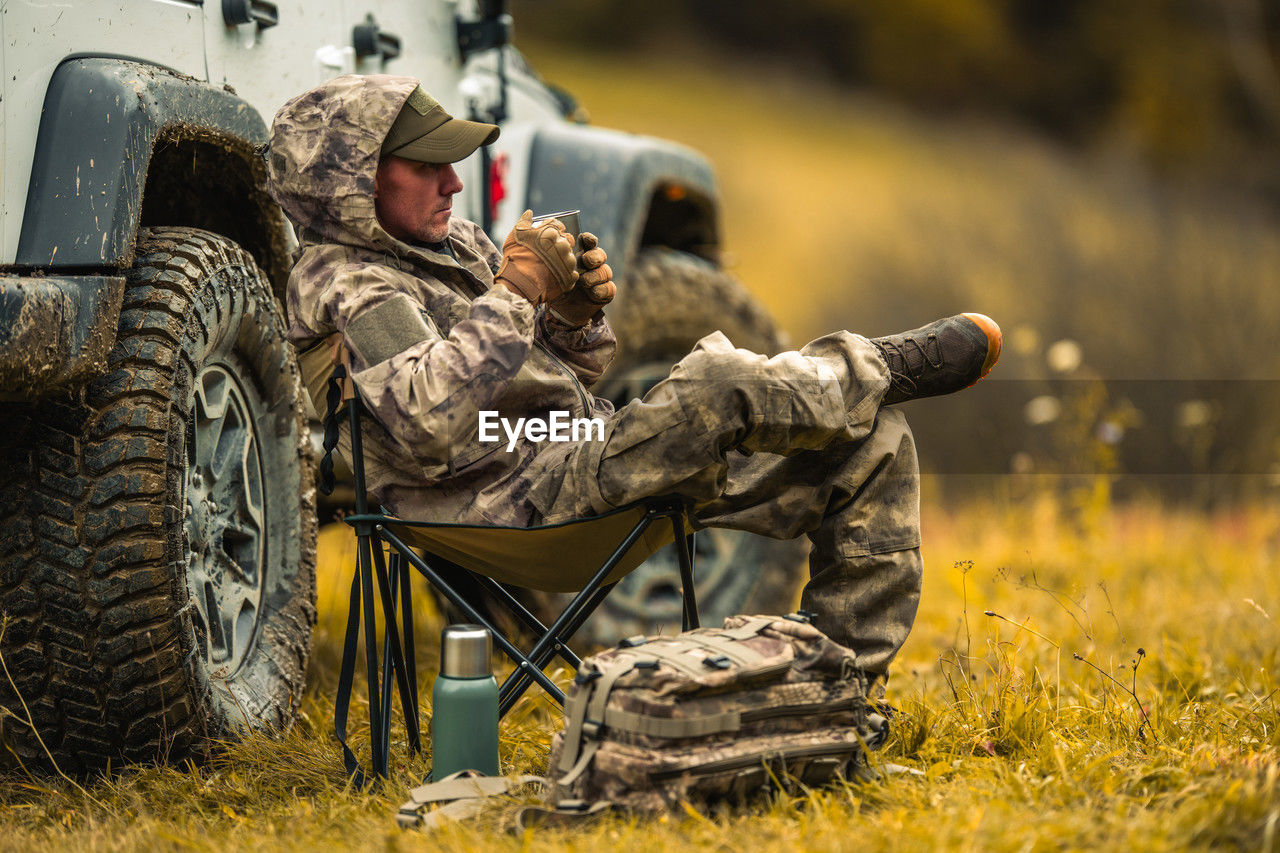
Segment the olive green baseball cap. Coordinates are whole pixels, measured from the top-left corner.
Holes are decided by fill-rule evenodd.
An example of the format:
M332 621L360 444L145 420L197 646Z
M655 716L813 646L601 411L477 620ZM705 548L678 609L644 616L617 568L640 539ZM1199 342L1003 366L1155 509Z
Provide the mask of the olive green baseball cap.
M457 162L469 156L480 146L491 144L499 137L499 128L495 125L454 118L419 86L410 95L389 131L381 149L382 156L393 155L421 162L442 164Z

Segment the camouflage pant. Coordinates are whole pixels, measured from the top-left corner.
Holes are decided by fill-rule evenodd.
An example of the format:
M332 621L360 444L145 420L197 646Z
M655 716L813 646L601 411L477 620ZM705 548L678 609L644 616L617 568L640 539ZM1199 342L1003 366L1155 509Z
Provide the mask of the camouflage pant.
M530 499L546 523L607 511L654 495L677 495L692 501L695 526L731 528L779 538L807 533L813 544L802 606L818 614L816 624L829 636L855 650L867 670L883 673L907 636L915 617L921 586L918 467L911 433L900 411L878 407L888 383L887 368L866 339L844 332L818 339L800 350L771 358L735 348L719 332L707 337L641 400L632 401L607 422L605 441L579 444L532 468Z

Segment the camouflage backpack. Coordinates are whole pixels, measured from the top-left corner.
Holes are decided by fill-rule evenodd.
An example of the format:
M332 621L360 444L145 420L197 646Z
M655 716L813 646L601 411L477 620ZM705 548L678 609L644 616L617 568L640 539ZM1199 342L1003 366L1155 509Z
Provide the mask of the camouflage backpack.
M565 705L565 728L554 736L549 765L549 803L560 812L596 810L607 805L642 810L660 810L682 801L743 797L775 781L820 784L839 774L850 776L865 759L863 750L881 745L887 734L888 722L867 704L868 679L858 667L854 653L830 640L801 613L786 616L730 617L721 629L702 628L667 637L633 637L609 650L584 660Z

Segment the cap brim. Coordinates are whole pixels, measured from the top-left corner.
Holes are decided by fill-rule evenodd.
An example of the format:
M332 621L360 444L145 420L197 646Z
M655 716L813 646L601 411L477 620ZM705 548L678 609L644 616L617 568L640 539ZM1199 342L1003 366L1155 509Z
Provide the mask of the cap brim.
M412 160L429 163L453 163L464 159L472 154L479 146L493 143L499 137L499 128L495 125L453 118L430 132L386 153Z

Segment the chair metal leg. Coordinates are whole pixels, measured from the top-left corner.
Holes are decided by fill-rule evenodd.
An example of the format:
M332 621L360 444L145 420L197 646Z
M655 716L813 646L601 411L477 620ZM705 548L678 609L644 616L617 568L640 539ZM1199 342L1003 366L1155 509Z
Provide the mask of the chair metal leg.
M604 584L607 577L659 514L651 511L639 520L632 530L592 579L575 597L534 646L527 659L521 661L520 669L506 680L500 688L500 715L505 707L509 709L528 686L528 678L542 675L541 668L552 658L547 649L553 649L555 644L562 644L566 626L576 621Z
M688 621L685 630L700 628L700 617L697 602L694 572L696 553L696 531L690 531L685 538L684 549L689 561L689 575L687 580L682 576L682 596L687 606Z
M469 603L444 582L433 568L414 552L401 540L391 532L385 530L381 535L418 571L443 595L472 621L483 626L490 631L496 645L513 661L528 663L528 658L522 653ZM548 678L539 669L531 673L535 681L559 703L564 704L564 693Z
M553 648L548 652L547 661L539 665L539 669L547 663L555 653L568 661L567 655L577 659L568 649L567 643L604 600L617 583L612 583L601 587L594 594L578 611L565 627L563 634ZM499 716L504 716L516 703L527 688L527 682L522 686L516 679L522 676L522 672L518 670L505 680L500 691ZM581 660L574 664L575 671L581 667Z
M344 767L358 786L363 787L367 779L356 757L347 743L346 737L349 707L358 651L359 628L361 609L360 572L353 572L350 590L346 633L344 638L337 692L335 697L334 732L343 752Z
M589 585L574 598L556 622L543 635L542 639L528 655L530 663L540 669L548 663L558 649L566 643L604 599L614 584L598 587L593 593L592 588L607 575L653 519L667 516L671 519L681 572L683 605L682 620L685 630L700 627L693 576L694 546L694 532L684 533L683 507L653 510L640 522ZM504 715L512 707L528 686L524 666L505 681L500 689L500 715Z
M583 606L575 617L566 626L562 639L565 643L570 640L605 599L618 583L614 582L600 587L592 598ZM579 660L575 665L575 670L580 667L581 663Z
M393 695L392 696L394 675L393 671L395 651L392 644L391 632L384 629L382 648L380 694L381 728L385 740L384 749L387 754L389 763L389 739L392 715ZM384 625L388 615L395 619L395 614L384 614Z
M392 642L392 632L384 627L386 623L395 619L397 615L394 611L390 613L384 611L384 624L381 667L380 703L382 730L387 741L386 747L389 761L389 736L392 714L392 689L395 652ZM376 550L381 550L381 541L374 543ZM393 596L392 606L394 609L396 601Z
M380 706L379 672L372 572L371 536L358 536L357 560L361 586L365 636L365 643L372 753L371 762L373 773L377 776L385 778L387 774L387 756L383 749L382 716Z
M411 714L412 724L409 728L409 746L412 753L421 753L421 722L419 710L419 696L416 663L416 651L414 613L412 602L412 575L402 564L402 559L399 553L393 549L390 555L390 571L393 578L398 578L400 589L405 671L408 680L410 708L406 709L406 719ZM397 580L391 582L394 590Z
M682 583L682 599L683 603L682 622L683 631L700 627L693 573L694 542L695 532L690 531L686 537L684 530L684 518L682 513L675 513L671 517Z
M496 598L536 636L543 636L549 629L517 599L506 587L490 578L472 572L476 580L488 593ZM565 662L576 670L581 664L580 659L567 647L562 644L554 650Z
M375 569L384 616L384 633L381 696L383 751L389 756L392 701L392 675L398 688L408 737L411 745L419 741L416 701L412 698L416 691L410 688L410 676L405 658L405 648L402 644L397 622L396 578L389 574L384 558L381 539L375 539L372 544Z
M374 774L384 779L387 775L388 756L382 745L386 740L383 730L380 698L378 652L373 601L372 552L373 531L367 521L354 526L357 537L357 570L360 584L365 626L365 644L372 750L371 763ZM358 515L364 515L367 510L367 497L364 490L365 483L360 425L360 402L352 399L347 407L352 450L353 473L356 481L355 507Z

